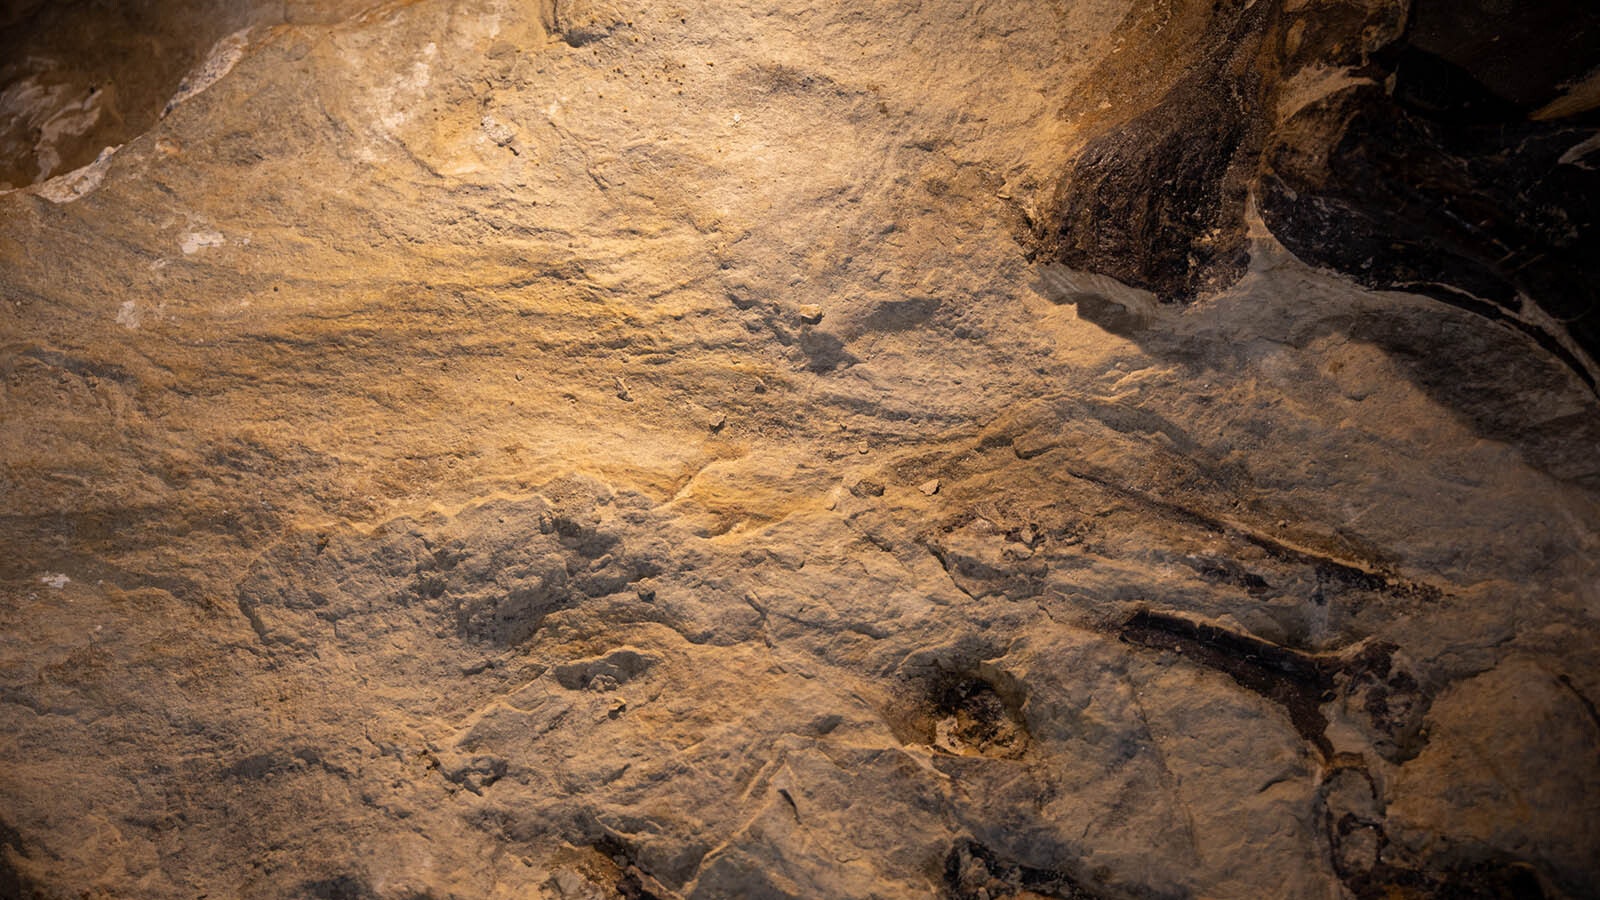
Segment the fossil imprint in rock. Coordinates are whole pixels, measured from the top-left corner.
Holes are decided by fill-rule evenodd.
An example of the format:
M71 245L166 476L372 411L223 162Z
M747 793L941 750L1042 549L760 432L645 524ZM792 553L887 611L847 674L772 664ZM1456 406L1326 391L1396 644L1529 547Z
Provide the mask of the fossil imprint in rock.
M870 3L443 0L136 3L10 1L0 18L0 897L481 898L1594 897L1600 880L1600 409L1596 381L1597 15L1584 4L885 0Z

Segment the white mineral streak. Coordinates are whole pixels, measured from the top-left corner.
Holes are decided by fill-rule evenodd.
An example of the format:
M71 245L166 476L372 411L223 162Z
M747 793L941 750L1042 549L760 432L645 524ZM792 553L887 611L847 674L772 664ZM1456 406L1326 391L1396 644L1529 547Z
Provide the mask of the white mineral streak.
M168 101L162 113L163 118L183 103L207 89L228 74L244 56L249 44L250 28L245 28L228 35L215 44L202 62L182 80L174 94Z

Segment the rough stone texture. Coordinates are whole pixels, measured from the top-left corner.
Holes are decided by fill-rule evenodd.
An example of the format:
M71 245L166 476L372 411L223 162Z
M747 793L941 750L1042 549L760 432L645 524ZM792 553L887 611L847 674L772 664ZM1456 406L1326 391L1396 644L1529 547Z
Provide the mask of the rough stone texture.
M235 0L126 0L122 2L7 0L0 4L0 189L29 185L74 171L94 161L104 150L141 135L192 91L225 73L239 55L248 28L337 21L349 15L335 0L282 0L272 3Z
M1061 167L1110 120L1141 115L1192 69L1139 76L1212 26L1207 11L1121 2L633 3L426 0L340 12L234 7L188 75L92 165L0 196L0 896L153 898L1594 897L1599 878L1600 401L1571 367L1520 333L1424 297L1374 290L1296 259L1248 212L1219 256L1238 269L1181 309L1103 273L1031 261L1015 238L1054 201ZM1137 184L1106 182L1106 197L1129 204ZM1149 101L1103 105L1130 85Z
M1136 2L1119 32L1141 52L1113 52L1089 81L1101 99L1079 108L1069 166L1045 212L1032 219L1045 257L1114 277L1167 299L1192 299L1200 292L1226 286L1242 275L1248 262L1245 211L1262 129L1270 126L1261 110L1268 88L1258 63L1275 13L1273 3L1231 0L1219 3Z
M1368 0L1322 4L1263 2L1137 2L1122 33L1150 34L1150 52L1111 57L1091 81L1106 99L1078 121L1066 169L1048 206L1029 217L1034 254L1116 277L1168 300L1187 300L1233 282L1246 270L1249 215L1257 208L1271 233L1304 261L1341 271L1368 287L1422 292L1522 331L1595 387L1600 377L1600 206L1600 172L1593 160L1600 136L1600 13L1579 4L1462 4L1420 0ZM1151 57L1165 64L1152 77Z
M1594 358L1600 343L1600 172L1586 158L1600 134L1600 114L1573 115L1554 121L1528 120L1527 111L1506 103L1445 61L1408 46L1385 49L1396 61L1389 84L1369 81L1312 101L1292 115L1267 150L1259 204L1269 227L1301 258L1348 272L1366 285L1420 291L1522 330L1595 386Z

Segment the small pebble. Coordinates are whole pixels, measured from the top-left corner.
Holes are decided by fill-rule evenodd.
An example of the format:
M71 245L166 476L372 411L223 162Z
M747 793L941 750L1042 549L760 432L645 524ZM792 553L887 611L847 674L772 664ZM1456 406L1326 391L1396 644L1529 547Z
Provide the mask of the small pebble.
M819 304L804 304L799 307L799 314L800 320L804 323L814 325L820 323L823 317L823 311Z
M937 494L941 487L941 482L939 478L935 478L927 481L920 485L918 489L921 493L927 496L932 496Z
M882 496L885 491L884 484L871 480L863 479L852 485L849 489L855 496L864 498Z

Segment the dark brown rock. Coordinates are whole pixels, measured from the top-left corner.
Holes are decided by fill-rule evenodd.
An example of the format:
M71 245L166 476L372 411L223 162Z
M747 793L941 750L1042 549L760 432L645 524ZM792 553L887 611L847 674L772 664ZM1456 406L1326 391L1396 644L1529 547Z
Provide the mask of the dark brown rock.
M1033 224L1037 252L1073 267L1104 273L1170 300L1187 300L1232 284L1247 266L1246 203L1253 196L1268 230L1301 259L1339 271L1370 287L1424 293L1508 325L1527 335L1595 389L1600 335L1600 170L1592 161L1599 122L1583 79L1600 61L1600 16L1575 4L1526 10L1510 4L1459 11L1438 2L1374 2L1288 7L1283 3L1185 5L1172 17L1177 24L1199 18L1206 24L1188 28L1197 50L1154 42L1142 58L1147 67L1174 67L1183 73L1152 105L1115 69L1103 74L1114 107L1140 110L1127 119L1093 123L1095 136L1073 150L1049 211Z

